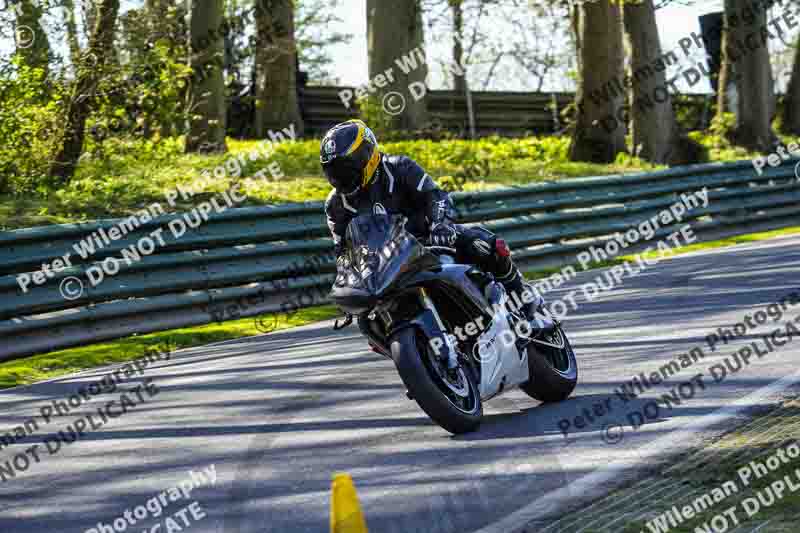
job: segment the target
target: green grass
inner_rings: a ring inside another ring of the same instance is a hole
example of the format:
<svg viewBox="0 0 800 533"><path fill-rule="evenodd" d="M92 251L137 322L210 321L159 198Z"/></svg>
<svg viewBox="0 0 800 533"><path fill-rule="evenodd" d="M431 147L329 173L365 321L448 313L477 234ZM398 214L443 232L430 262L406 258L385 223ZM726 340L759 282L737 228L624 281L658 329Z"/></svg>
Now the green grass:
<svg viewBox="0 0 800 533"><path fill-rule="evenodd" d="M643 259L662 259L686 254L698 251L722 248L734 245L765 240L777 237L791 235L800 233L800 225L774 230L731 237L703 242L672 249L664 253L657 250L645 253L616 256L603 261L589 263L585 270L604 268L633 261L640 255ZM525 272L525 276L530 280L546 278L563 271L566 266L552 267ZM570 265L578 272L584 270L583 266L577 262Z"/></svg>
<svg viewBox="0 0 800 533"><path fill-rule="evenodd" d="M771 411L756 418L750 423L721 437L717 441L682 458L650 481L664 481L679 482L686 488L679 493L663 499L648 498L643 503L648 509L648 520L676 506L680 509L696 498L707 493L729 481L734 481L737 491L690 520L669 529L670 533L695 533L698 526L703 531L702 525L732 507L736 508L735 513L742 526L742 531L750 531L769 521L767 526L758 530L762 533L788 533L797 531L796 519L800 503L800 491L792 493L787 487L782 498L769 507L764 506L750 519L742 506L743 499L756 497L756 493L788 475L796 486L799 480L795 470L800 468L800 459L795 459L756 481L753 475L748 485L740 479L737 470L748 465L752 461L764 462L780 448L800 439L800 426L792 423L800 414L800 402L792 398ZM650 530L644 521L627 520L615 525L614 529L623 533L637 533ZM649 484L646 480L641 486L623 490L609 497L609 500L622 499L633 492L638 493L648 489ZM616 517L609 515L606 522ZM689 496L690 491L697 492Z"/></svg>
<svg viewBox="0 0 800 533"><path fill-rule="evenodd" d="M88 221L97 219L126 216L151 203L158 202L168 209L164 194L179 185L186 186L197 181L207 169L213 177L199 188L200 193L187 201L178 202L173 211L188 211L203 199L215 195L237 183L247 195L245 206L324 200L330 188L319 170L317 139L278 143L271 158L247 159L241 172L213 175L214 169L248 155L260 144L256 141L228 139L229 153L224 155L184 154L181 137L155 141L109 139L98 146L90 143L71 184L57 191L38 190L15 195L0 195L0 231L34 226ZM417 161L447 189L472 191L584 176L593 176L655 170L661 168L634 157L622 154L611 165L568 161L569 137L544 136L515 139L493 137L476 140L418 140L383 143L380 148L387 153L407 155ZM693 137L709 149L711 161L726 161L752 158L755 154L726 144L711 136L695 133ZM278 162L284 175L274 179L270 176L259 178L254 176L270 162Z"/></svg>
<svg viewBox="0 0 800 533"><path fill-rule="evenodd" d="M135 336L88 346L67 349L15 360L0 364L0 388L6 388L30 383L108 364L128 361L141 356L149 349L163 351L168 347L172 351L179 349L250 336L262 333L255 324L256 317L237 320ZM267 323L276 330L290 328L339 316L340 312L331 305L313 308L301 309L290 315L283 314L267 315Z"/></svg>
<svg viewBox="0 0 800 533"><path fill-rule="evenodd" d="M766 240L768 239L800 233L800 225L762 232L729 237L717 240L696 243L671 250L671 252L663 255L669 257L699 251L719 248L741 244ZM662 257L661 251L653 251L652 252L640 254L645 259ZM618 262L634 260L637 255L620 256L615 260Z"/></svg>
<svg viewBox="0 0 800 533"><path fill-rule="evenodd" d="M794 235L800 233L800 225L785 228L724 238L716 240L701 242L676 248L672 248L668 251L663 252L656 250L644 253L618 256L602 262L597 262L590 264L590 268L602 268L636 260L637 256L647 259L660 259L677 256L704 250L718 249L739 244L761 241L782 236ZM550 273L559 272L561 268L553 268ZM579 269L581 265L577 264L572 265Z"/></svg>
<svg viewBox="0 0 800 533"><path fill-rule="evenodd" d="M84 347L73 348L12 361L0 364L0 389L30 383L106 364L128 361L142 355L147 349L165 345L178 349L249 336L261 333L255 324L255 317L221 323L134 336ZM309 324L339 316L340 312L332 305L299 310L290 316L283 314L262 315L261 319L277 330ZM780 236L800 233L800 226L727 238L688 246L675 250L674 255L750 242L754 242ZM561 271L563 266L526 272L526 277L531 280L540 279ZM590 268L601 268L621 263L626 260L633 260L634 256L621 256L605 262L592 264ZM575 263L576 271L582 268Z"/></svg>

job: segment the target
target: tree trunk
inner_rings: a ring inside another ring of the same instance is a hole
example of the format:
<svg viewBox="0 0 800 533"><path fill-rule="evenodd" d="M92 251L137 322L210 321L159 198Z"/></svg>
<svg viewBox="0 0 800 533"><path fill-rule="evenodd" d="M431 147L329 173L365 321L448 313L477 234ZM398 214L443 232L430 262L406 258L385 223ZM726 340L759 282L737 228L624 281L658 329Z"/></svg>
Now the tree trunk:
<svg viewBox="0 0 800 533"><path fill-rule="evenodd" d="M369 59L369 78L374 81L381 74L387 81L385 88L378 88L376 92L383 109L392 125L401 129L414 130L423 128L428 123L428 116L426 100L427 88L425 81L427 74L424 45L424 31L421 6L418 0L367 0L367 39ZM394 95L388 93L400 93Z"/></svg>
<svg viewBox="0 0 800 533"><path fill-rule="evenodd" d="M637 3L625 2L624 7L624 25L631 56L630 76L632 80L631 117L634 154L651 162L661 164L667 163L678 137L678 131L670 95L666 83L666 68L659 70L653 67L660 61L664 64L652 0L642 0Z"/></svg>
<svg viewBox="0 0 800 533"><path fill-rule="evenodd" d="M89 0L82 3L82 8L84 16L84 30L86 34L85 36L87 40L91 38L91 34L96 25L97 13L98 11L97 0Z"/></svg>
<svg viewBox="0 0 800 533"><path fill-rule="evenodd" d="M453 16L453 39L452 60L453 64L449 70L452 72L454 84L454 90L457 95L463 95L466 102L467 118L467 122L469 134L472 139L476 138L476 132L475 115L472 95L468 85L466 68L463 63L463 0L450 0L450 5Z"/></svg>
<svg viewBox="0 0 800 533"><path fill-rule="evenodd" d="M576 41L579 47L579 81L576 96L576 118L570 148L570 157L572 161L612 162L618 153L626 151L625 142L626 125L625 94L623 83L623 56L621 18L618 6L608 0L582 2L578 7Z"/></svg>
<svg viewBox="0 0 800 533"><path fill-rule="evenodd" d="M760 35L760 29L766 27L766 11L761 4L751 4L746 0L725 0L722 54L722 67L718 99L718 114L728 110L733 111L736 117L734 129L731 134L731 141L749 149L767 152L773 149L776 138L771 126L774 110L774 87L768 50ZM745 9L753 13L752 22L747 23L748 18L741 15Z"/></svg>
<svg viewBox="0 0 800 533"><path fill-rule="evenodd" d="M100 0L97 10L96 24L92 33L85 58L79 63L75 82L68 104L64 127L60 136L53 162L50 168L50 175L54 177L58 184L64 185L71 180L83 149L86 120L92 111L96 87L103 75L108 58L113 52L113 41L120 0Z"/></svg>
<svg viewBox="0 0 800 533"><path fill-rule="evenodd" d="M16 53L21 57L25 65L35 68L42 68L46 76L49 70L49 63L50 47L47 35L41 24L42 10L33 0L20 0L17 9L15 36Z"/></svg>
<svg viewBox="0 0 800 533"><path fill-rule="evenodd" d="M189 48L192 73L189 113L189 131L186 138L186 152L223 153L227 151L226 140L226 105L223 74L223 40L219 29L222 21L224 0L191 0Z"/></svg>
<svg viewBox="0 0 800 533"><path fill-rule="evenodd" d="M466 94L467 87L466 76L466 72L462 69L463 53L462 34L463 36L463 13L462 6L463 0L450 0L450 5L453 15L453 44L452 55L453 65L452 69L454 80L454 89L457 94Z"/></svg>
<svg viewBox="0 0 800 533"><path fill-rule="evenodd" d="M77 71L77 66L80 60L81 54L81 50L78 37L78 31L75 16L75 8L73 0L62 0L62 9L64 10L66 33L67 42L70 52L70 58L74 69Z"/></svg>
<svg viewBox="0 0 800 533"><path fill-rule="evenodd" d="M782 128L785 134L800 135L800 39L795 45L795 51L792 70L784 101L782 116Z"/></svg>
<svg viewBox="0 0 800 533"><path fill-rule="evenodd" d="M298 135L303 135L304 125L300 110L297 86L297 50L295 38L294 19L295 0L257 0L256 9L256 21L257 43L254 70L256 74L256 84L255 130L257 138L266 138L271 131L279 132L293 124Z"/></svg>

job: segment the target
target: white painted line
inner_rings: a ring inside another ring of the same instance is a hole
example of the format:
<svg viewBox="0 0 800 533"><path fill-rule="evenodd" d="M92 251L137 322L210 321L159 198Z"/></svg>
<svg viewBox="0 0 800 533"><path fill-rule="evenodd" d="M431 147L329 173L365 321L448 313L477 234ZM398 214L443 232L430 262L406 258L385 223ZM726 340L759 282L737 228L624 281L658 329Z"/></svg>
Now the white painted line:
<svg viewBox="0 0 800 533"><path fill-rule="evenodd" d="M612 480L620 473L630 467L629 458L623 457L602 468L542 497L499 521L472 533L519 533L529 522L539 519L548 514L554 514L579 495L585 494L599 486ZM686 441L697 432L736 416L747 407L762 402L768 398L775 395L800 382L800 369L798 371L731 403L713 413L704 416L691 423L684 429L669 434L634 451L639 455L640 462L661 455L668 450L674 450L675 443Z"/></svg>
<svg viewBox="0 0 800 533"><path fill-rule="evenodd" d="M757 533L757 532L762 530L765 527L771 523L771 520L768 520L768 521L759 526L755 529L752 530L751 533Z"/></svg>

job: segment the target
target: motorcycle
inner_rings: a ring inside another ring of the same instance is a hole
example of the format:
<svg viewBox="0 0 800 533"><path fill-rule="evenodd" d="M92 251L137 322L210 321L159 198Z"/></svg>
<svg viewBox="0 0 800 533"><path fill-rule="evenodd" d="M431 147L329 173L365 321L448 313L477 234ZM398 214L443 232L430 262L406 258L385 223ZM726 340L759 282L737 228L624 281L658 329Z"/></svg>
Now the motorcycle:
<svg viewBox="0 0 800 533"><path fill-rule="evenodd" d="M535 289L526 297L537 302L534 325L518 312L519 297L514 301L491 275L474 266L454 263L455 249L425 245L405 229L406 218L401 215L359 215L350 222L346 234L345 252L337 265L337 274L329 297L347 315L343 322L336 321L334 329L341 329L352 323L354 318L373 351L392 359L408 392L430 418L452 434L460 434L476 430L480 426L485 401L518 387L533 398L543 402L563 401L571 395L577 383L577 365L574 352L559 322L546 311L543 300Z"/></svg>

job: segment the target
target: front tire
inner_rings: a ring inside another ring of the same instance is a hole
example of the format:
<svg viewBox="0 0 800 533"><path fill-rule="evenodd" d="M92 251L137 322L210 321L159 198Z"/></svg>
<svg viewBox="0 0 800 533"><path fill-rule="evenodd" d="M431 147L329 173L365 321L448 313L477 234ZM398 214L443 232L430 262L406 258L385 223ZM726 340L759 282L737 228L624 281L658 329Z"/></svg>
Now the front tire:
<svg viewBox="0 0 800 533"><path fill-rule="evenodd" d="M462 434L476 430L480 425L483 411L479 393L470 369L462 366L459 371L459 382L467 391L465 395L458 395L444 382L447 378L442 376L442 363L433 352L424 336L414 328L406 328L394 335L390 340L392 355L399 374L410 394L429 417L444 429L454 434Z"/></svg>
<svg viewBox="0 0 800 533"><path fill-rule="evenodd" d="M559 345L563 344L563 348L544 346L532 341L527 348L530 373L531 379L519 387L531 397L544 403L551 403L563 401L569 398L577 385L578 375L577 363L573 349L560 324L555 326L552 332L545 336L543 340Z"/></svg>

